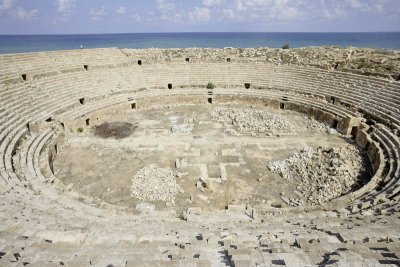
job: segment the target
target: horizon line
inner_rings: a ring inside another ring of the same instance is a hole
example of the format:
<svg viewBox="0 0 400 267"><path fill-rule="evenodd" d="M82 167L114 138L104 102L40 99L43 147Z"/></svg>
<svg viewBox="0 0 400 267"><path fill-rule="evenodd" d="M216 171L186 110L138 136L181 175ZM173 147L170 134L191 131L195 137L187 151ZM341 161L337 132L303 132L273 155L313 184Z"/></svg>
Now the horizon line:
<svg viewBox="0 0 400 267"><path fill-rule="evenodd" d="M198 31L193 32L185 31L179 32L126 32L104 33L38 33L16 34L6 34L0 33L0 36L26 36L33 35L31 36L46 35L96 35L131 34L174 34L197 33L199 34L204 33L208 34L213 33L219 34L217 33L299 33L306 34L315 33L332 34L339 33L343 34L352 33L400 33L400 31L329 31L325 32L319 31L307 31L309 32L301 31L275 31L277 32L271 31L216 31L212 32Z"/></svg>

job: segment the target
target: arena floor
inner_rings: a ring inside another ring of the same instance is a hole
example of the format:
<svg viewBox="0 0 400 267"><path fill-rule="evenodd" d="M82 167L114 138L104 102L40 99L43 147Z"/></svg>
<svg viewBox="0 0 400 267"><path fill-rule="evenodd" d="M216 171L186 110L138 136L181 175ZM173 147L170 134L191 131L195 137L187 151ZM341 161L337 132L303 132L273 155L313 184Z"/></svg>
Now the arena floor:
<svg viewBox="0 0 400 267"><path fill-rule="evenodd" d="M282 196L290 197L295 196L302 201L301 207L310 205L296 189L296 183L283 178L279 174L271 172L268 166L269 162L284 160L305 147L355 147L353 141L336 132L328 135L328 126L300 113L260 107L250 108L244 105L234 105L187 105L164 109L138 110L137 112L117 115L109 118L107 123L121 127L128 124L129 136L123 137L117 135L97 136L98 125L93 125L86 131L69 139L65 148L57 154L54 164L55 175L60 178L67 188L73 189L82 194L116 205L128 207L133 211L138 203L147 202L156 206L158 210L173 209L183 213L189 206L201 207L205 211L221 210L230 205L247 204L258 208L264 206L289 207ZM168 184L151 181L151 174L145 181L147 187L160 188L159 196L154 199L151 191L143 192L139 197L133 196L131 191L132 181L140 170L152 164L159 168L168 169L176 173L173 179L179 188L178 192L168 193ZM270 128L260 132L240 130L233 123L215 115L215 110L247 112L246 117L257 117L260 112L271 116L271 120L278 119ZM355 170L358 174L357 180L363 185L371 176L368 171L369 161L363 153L363 171Z"/></svg>

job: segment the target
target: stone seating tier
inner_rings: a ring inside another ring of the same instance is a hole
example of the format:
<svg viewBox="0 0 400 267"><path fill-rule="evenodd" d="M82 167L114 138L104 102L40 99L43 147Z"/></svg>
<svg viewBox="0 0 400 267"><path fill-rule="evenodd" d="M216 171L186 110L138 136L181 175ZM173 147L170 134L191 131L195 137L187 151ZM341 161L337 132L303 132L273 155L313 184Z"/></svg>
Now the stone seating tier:
<svg viewBox="0 0 400 267"><path fill-rule="evenodd" d="M93 50L53 52L0 56L0 94L0 265L57 266L61 265L130 266L162 265L183 266L239 266L243 265L286 266L341 264L365 265L400 264L400 236L398 226L400 179L400 142L396 130L400 124L400 83L379 78L307 67L253 63L163 63L138 65L117 49L95 49ZM249 210L239 212L221 211L213 215L187 215L187 221L181 221L175 211L149 213L137 215L126 213L123 208L97 202L73 192L68 192L51 172L49 164L43 169L39 159L55 155L54 148L64 130L60 123L65 120L75 122L89 118L98 111L124 105L128 110L130 101L140 104L142 100L183 95L206 100L208 91L204 88L209 81L216 84L213 95L215 99L227 97L267 99L287 103L288 108L299 107L327 114L341 121L349 117L361 117L361 111L374 115L373 120L384 119L385 124L374 124L367 133L372 143L368 151L379 160L377 178L357 193L342 198L335 207L318 208L304 213L298 210L272 208L263 210L254 217L248 216ZM20 76L25 73L34 75L32 80L24 81ZM250 88L245 90L244 83L250 83ZM375 184L381 176L383 184ZM88 65L88 70L84 70L83 65ZM173 89L167 89L170 82Z"/></svg>

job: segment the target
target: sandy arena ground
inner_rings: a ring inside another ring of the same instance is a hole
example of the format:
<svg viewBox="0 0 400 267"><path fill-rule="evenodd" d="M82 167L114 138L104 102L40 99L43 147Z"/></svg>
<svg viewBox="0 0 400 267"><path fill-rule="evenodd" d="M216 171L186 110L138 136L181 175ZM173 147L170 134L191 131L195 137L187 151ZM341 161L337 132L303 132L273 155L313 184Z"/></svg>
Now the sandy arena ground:
<svg viewBox="0 0 400 267"><path fill-rule="evenodd" d="M246 106L188 105L169 109L143 110L110 118L107 122L127 126L131 132L124 132L121 138L106 138L96 135L96 125L89 130L69 139L65 148L59 152L54 162L55 175L61 179L63 183L79 193L113 204L127 207L133 211L138 203L152 203L160 210L172 207L178 211L182 211L189 207L200 207L207 211L222 209L231 204L269 205L286 207L287 203L282 199L282 195L289 197L294 195L296 184L282 178L279 174L271 172L268 168L268 162L284 160L305 147L339 147L354 146L352 141L337 134L328 134L325 126L300 113L271 109L252 109ZM182 191L175 195L174 201L147 201L131 197L132 180L139 170L154 163L156 167L169 169L177 173L176 182ZM258 133L248 133L237 131L231 121L219 121L210 115L216 107L226 109L262 111L279 117L290 123L291 129ZM359 177L361 181L369 178L369 170L364 166ZM365 155L362 162L367 163Z"/></svg>

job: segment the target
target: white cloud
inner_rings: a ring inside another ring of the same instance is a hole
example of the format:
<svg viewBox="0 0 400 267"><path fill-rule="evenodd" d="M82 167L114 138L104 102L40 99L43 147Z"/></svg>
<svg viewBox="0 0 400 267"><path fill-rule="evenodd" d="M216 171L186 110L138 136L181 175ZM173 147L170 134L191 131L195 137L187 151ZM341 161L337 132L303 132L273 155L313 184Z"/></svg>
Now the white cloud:
<svg viewBox="0 0 400 267"><path fill-rule="evenodd" d="M56 0L54 4L55 5L57 6L57 12L62 13L70 13L72 8L76 6L75 5L76 0Z"/></svg>
<svg viewBox="0 0 400 267"><path fill-rule="evenodd" d="M0 12L3 11L10 9L16 1L17 0L0 0Z"/></svg>
<svg viewBox="0 0 400 267"><path fill-rule="evenodd" d="M379 13L383 12L384 10L383 4L375 4L374 7L375 10Z"/></svg>
<svg viewBox="0 0 400 267"><path fill-rule="evenodd" d="M281 20L291 20L299 18L302 14L302 13L299 9L295 7L290 7L286 6L283 8L279 7L275 7L271 8L269 16L269 18Z"/></svg>
<svg viewBox="0 0 400 267"><path fill-rule="evenodd" d="M365 5L363 4L358 0L348 0L351 6L354 8L358 9L363 7Z"/></svg>
<svg viewBox="0 0 400 267"><path fill-rule="evenodd" d="M317 17L322 17L322 19L327 19L329 20L339 18L344 18L348 15L346 10L349 8L346 4L345 2L331 2L327 5L325 1L326 0L321 0L320 3L319 9L315 9L314 12L316 13Z"/></svg>
<svg viewBox="0 0 400 267"><path fill-rule="evenodd" d="M188 16L190 21L192 22L196 22L196 21L200 22L204 22L209 21L211 17L211 13L210 9L206 8L203 8L195 7L195 10L191 12L189 12Z"/></svg>
<svg viewBox="0 0 400 267"><path fill-rule="evenodd" d="M346 10L336 7L334 9L335 14L339 17L346 17L347 15L347 14Z"/></svg>
<svg viewBox="0 0 400 267"><path fill-rule="evenodd" d="M168 3L164 1L166 0L156 0L156 4L157 2L156 8L162 12L163 12L175 9L175 5L172 3Z"/></svg>
<svg viewBox="0 0 400 267"><path fill-rule="evenodd" d="M206 6L210 6L208 7L215 6L219 6L225 1L223 0L203 0L203 4Z"/></svg>
<svg viewBox="0 0 400 267"><path fill-rule="evenodd" d="M240 0L236 0L235 5L236 10L242 14L248 11L247 17L256 18L262 16L267 19L272 19L285 20L296 19L302 16L303 12L299 7L304 6L307 1L303 0ZM310 3L307 4L310 5Z"/></svg>
<svg viewBox="0 0 400 267"><path fill-rule="evenodd" d="M235 19L236 17L236 16L233 10L231 9L223 9L223 14L224 16L229 18L230 19Z"/></svg>
<svg viewBox="0 0 400 267"><path fill-rule="evenodd" d="M15 17L19 18L20 19L27 19L25 20L36 19L37 17L37 15L39 11L38 9L28 10L26 10L20 7L19 6L16 10L12 10L11 14Z"/></svg>
<svg viewBox="0 0 400 267"><path fill-rule="evenodd" d="M140 13L135 13L131 15L131 18L135 20L137 22L141 22L142 21L142 17L138 14Z"/></svg>
<svg viewBox="0 0 400 267"><path fill-rule="evenodd" d="M184 17L185 16L181 13L177 13L173 16L172 21L175 23L180 23L184 22L182 20Z"/></svg>
<svg viewBox="0 0 400 267"><path fill-rule="evenodd" d="M248 8L244 6L242 0L237 0L237 2L236 7L238 11L243 11L247 9Z"/></svg>
<svg viewBox="0 0 400 267"><path fill-rule="evenodd" d="M362 3L361 1L357 0L347 0L352 8L357 9L358 9L365 12L366 11L370 11L372 10L371 6L367 3Z"/></svg>
<svg viewBox="0 0 400 267"><path fill-rule="evenodd" d="M324 18L326 19L330 19L328 20L336 18L334 14L329 10L328 9L324 9L323 12Z"/></svg>
<svg viewBox="0 0 400 267"><path fill-rule="evenodd" d="M183 18L187 16L183 12L183 11L178 9L173 3L169 3L164 0L156 0L156 4L157 2L156 8L161 14L158 15L159 18L166 21L174 23L183 23ZM156 14L153 12L149 12L149 15L153 17ZM180 7L182 7L181 4Z"/></svg>
<svg viewBox="0 0 400 267"><path fill-rule="evenodd" d="M116 12L116 13L121 14L125 14L126 12L126 7L121 7L123 6L119 7L117 11Z"/></svg>
<svg viewBox="0 0 400 267"><path fill-rule="evenodd" d="M253 13L251 15L252 18L257 19L261 16L260 15Z"/></svg>
<svg viewBox="0 0 400 267"><path fill-rule="evenodd" d="M91 16L91 20L96 21L102 20L103 18L106 14L105 10L105 6L103 5L98 8L92 8L90 14L91 12L92 18Z"/></svg>
<svg viewBox="0 0 400 267"><path fill-rule="evenodd" d="M7 10L11 8L16 1L17 0L0 0L0 11Z"/></svg>

